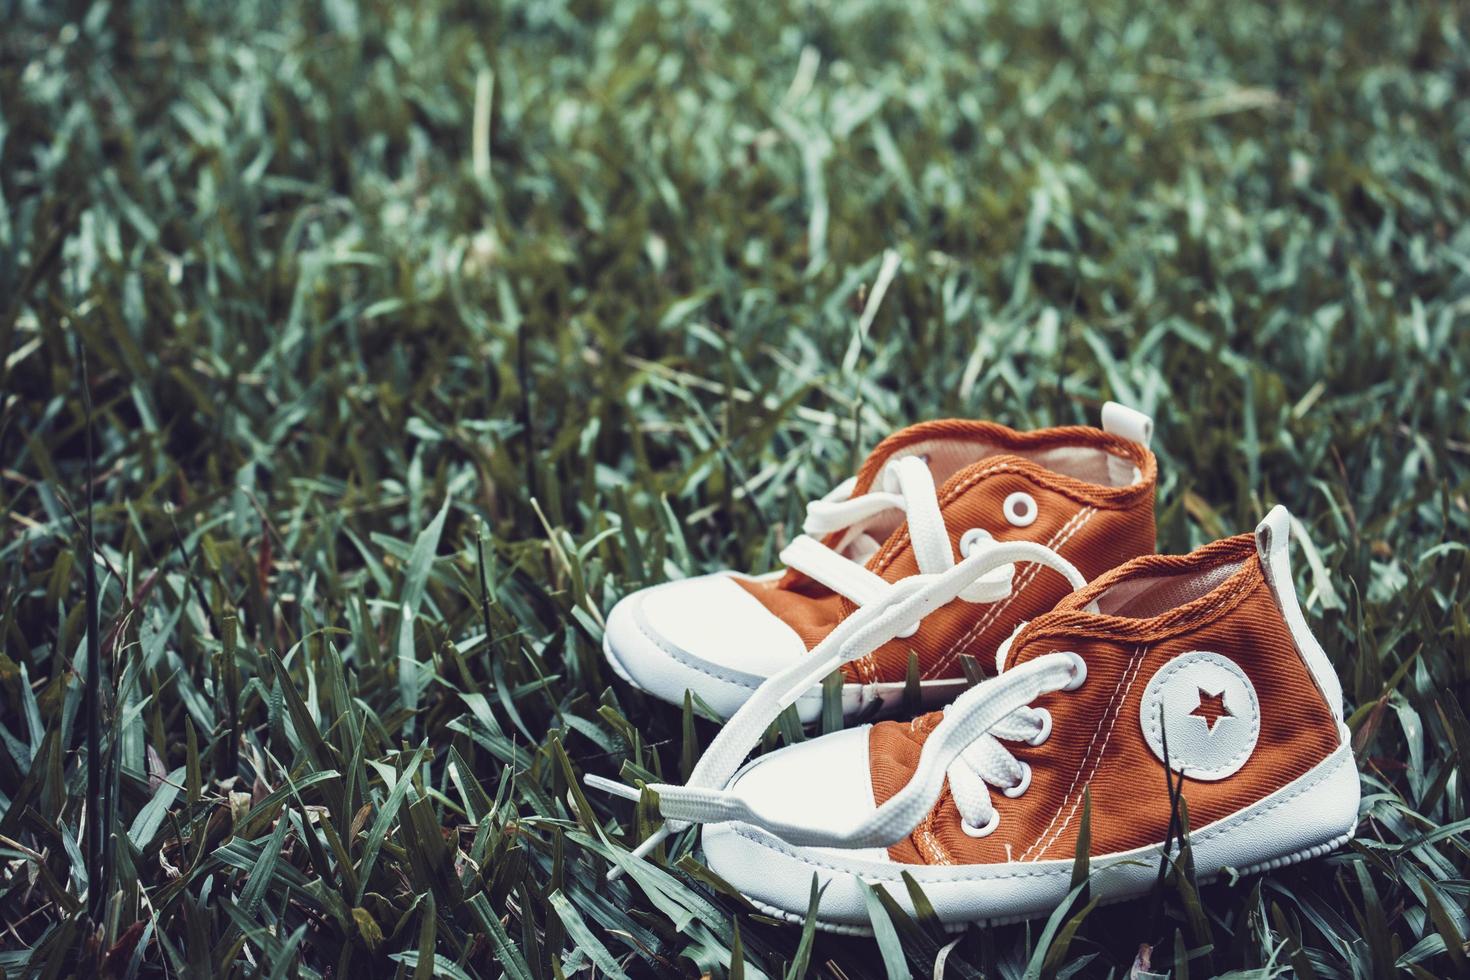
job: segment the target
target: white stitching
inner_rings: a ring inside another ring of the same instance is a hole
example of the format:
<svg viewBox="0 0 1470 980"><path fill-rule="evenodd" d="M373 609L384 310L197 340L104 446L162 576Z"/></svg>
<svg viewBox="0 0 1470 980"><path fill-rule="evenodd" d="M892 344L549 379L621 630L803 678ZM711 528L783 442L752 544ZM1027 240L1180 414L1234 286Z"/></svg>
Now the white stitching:
<svg viewBox="0 0 1470 980"><path fill-rule="evenodd" d="M634 625L643 636L656 647L687 668L723 682L746 688L754 692L759 683L749 683L732 676L725 676L700 666L686 657L690 656L678 647L667 644L658 636L654 634L634 615L633 620Z"/></svg>
<svg viewBox="0 0 1470 980"><path fill-rule="evenodd" d="M986 477L998 472L1020 472L1013 464L1002 463L994 465L972 475L954 488L940 502L941 509L956 500L967 490ZM892 545L891 552L884 557L883 553L891 550L886 547L878 554L882 559L872 571L878 572L885 569L895 561L911 540L911 535L906 525L901 529L902 537Z"/></svg>
<svg viewBox="0 0 1470 980"><path fill-rule="evenodd" d="M964 648L993 624L999 616L1037 576L1043 567L1040 563L1030 563L1021 581L1004 600L992 606L983 619L950 647L931 671L930 679L947 668ZM1073 537L1096 511L1096 508L1084 507L1056 532L1046 546L1057 551Z"/></svg>
<svg viewBox="0 0 1470 980"><path fill-rule="evenodd" d="M945 866L954 865L954 860L932 829L926 827L914 836L922 837L928 846L935 863Z"/></svg>
<svg viewBox="0 0 1470 980"><path fill-rule="evenodd" d="M986 477L998 472L1019 471L1013 464L1002 463L991 466L972 475L950 491L940 503L941 509L959 498L967 490ZM876 565L870 570L881 575L900 555L913 539L910 532L905 525L901 530L902 537L895 542L891 549L887 544L878 552ZM853 667L863 681L873 683L878 681L877 669L874 660L875 652L871 652L853 662ZM921 677L921 679L934 679L931 677Z"/></svg>
<svg viewBox="0 0 1470 980"><path fill-rule="evenodd" d="M1138 647L1109 699L1110 720L1105 737L1095 756L1092 750L1102 729L1095 731L1077 771L1063 798L1063 809L1077 787L1083 768L1092 760L1084 785L1089 784L1099 767L1115 726L1121 701L1126 699L1146 656L1146 647ZM1038 861L1045 851L1066 829L1080 804L1080 798L1074 803L1064 822L1052 835L1051 830L1063 813L1060 807L1037 840L1022 853L1021 860L1025 860L1035 849ZM1126 679L1128 687L1122 688ZM1121 699L1118 693L1123 688Z"/></svg>
<svg viewBox="0 0 1470 980"><path fill-rule="evenodd" d="M1043 566L1039 563L1028 563L1029 567L1021 580L1004 600L991 606L983 618L944 653L937 664L927 672L927 679L936 679L936 675L942 673L955 659L960 651L992 625L1000 615L1038 575ZM1080 510L1054 534L1045 546L1057 552L1069 541L1096 512L1096 508L1085 507Z"/></svg>
<svg viewBox="0 0 1470 980"><path fill-rule="evenodd" d="M640 610L635 610L630 613L630 618L635 628L651 643L684 667L719 681L749 690L753 692L759 687L760 678L752 678L750 683L732 676L722 675L699 665L702 661L695 662L692 655L678 647L667 643L644 624L639 614ZM820 698L820 691L801 695L799 700L803 702ZM620 658L624 668L631 676L632 672Z"/></svg>

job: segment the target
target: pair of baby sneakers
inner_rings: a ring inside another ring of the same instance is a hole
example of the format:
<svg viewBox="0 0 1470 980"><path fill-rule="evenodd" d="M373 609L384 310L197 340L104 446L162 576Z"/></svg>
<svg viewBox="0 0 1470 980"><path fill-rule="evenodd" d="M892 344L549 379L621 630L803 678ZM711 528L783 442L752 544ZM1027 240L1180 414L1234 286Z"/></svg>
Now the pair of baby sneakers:
<svg viewBox="0 0 1470 980"><path fill-rule="evenodd" d="M814 876L822 888L817 924L832 931L867 932L870 887L883 888L902 906L914 908L904 874L916 881L945 925L1016 920L1049 913L1070 891L1081 814L1088 803L1093 894L1118 900L1146 892L1177 835L1181 797L1198 875L1264 870L1324 853L1352 837L1360 794L1337 677L1298 607L1289 566L1290 515L1277 506L1255 530L1179 556L1153 555L1156 466L1148 417L1109 402L1100 428L1064 427L1023 433L989 422L949 420L918 424L885 438L854 477L809 506L804 532L780 553L786 570L761 577L722 573L647 588L620 601L608 618L604 652L616 672L635 687L680 705L687 690L727 720L683 785L652 784L665 823L636 853L697 822L709 868L772 916L804 920ZM744 762L776 718L793 704L804 722L819 716L824 678L840 669L843 716L871 718L903 707L915 659L922 701L941 710L824 735ZM593 786L636 799L639 789L591 776ZM965 669L967 656L993 675L973 685Z"/></svg>

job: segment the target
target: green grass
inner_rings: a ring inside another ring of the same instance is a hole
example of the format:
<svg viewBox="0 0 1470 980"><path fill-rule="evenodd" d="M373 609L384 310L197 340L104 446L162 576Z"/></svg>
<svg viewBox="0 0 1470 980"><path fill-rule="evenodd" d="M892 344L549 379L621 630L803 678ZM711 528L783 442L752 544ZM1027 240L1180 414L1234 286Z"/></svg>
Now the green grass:
<svg viewBox="0 0 1470 980"><path fill-rule="evenodd" d="M944 946L948 976L1124 976L1144 943L1156 972L1355 977L1465 973L1470 857L1470 551L1470 184L1470 25L1456 2L1240 3L676 3L254 3L1 2L0 63L0 968L6 976L508 976L523 980L611 974L929 976ZM1176 874L1148 900L950 938L878 907L878 941L809 934L765 919L707 875L690 834L614 884L603 873L650 825L626 803L580 792L582 774L683 773L714 727L616 683L599 656L601 614L631 588L719 566L767 569L803 510L894 426L951 414L1024 426L1092 419L1109 396L1157 415L1160 550L1177 551L1248 527L1283 501L1309 529L1318 559L1297 566L1310 620L1344 679L1365 794L1358 842L1335 856L1273 874L1201 887ZM105 678L97 756L87 758L87 391L93 407L97 646ZM87 807L103 832L89 877Z"/></svg>

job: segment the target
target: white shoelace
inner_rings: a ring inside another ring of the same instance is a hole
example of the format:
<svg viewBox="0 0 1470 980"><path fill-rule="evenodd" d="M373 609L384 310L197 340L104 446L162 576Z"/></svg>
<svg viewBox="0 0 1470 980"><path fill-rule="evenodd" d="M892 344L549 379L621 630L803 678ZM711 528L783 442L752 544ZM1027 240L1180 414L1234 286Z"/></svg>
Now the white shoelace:
<svg viewBox="0 0 1470 980"><path fill-rule="evenodd" d="M868 493L853 497L857 477L849 478L819 500L809 503L802 533L780 552L780 561L861 607L886 594L888 582L865 567L866 560L879 549L879 542L866 532L867 521L889 510L903 511L920 574L938 575L956 564L931 470L923 456L909 456L889 461ZM995 568L972 584L959 597L971 602L996 602L1009 595L1015 565L1009 564ZM977 541L990 541L989 532L979 528L968 531L961 541L962 558ZM820 540L836 532L845 532L831 548Z"/></svg>
<svg viewBox="0 0 1470 980"><path fill-rule="evenodd" d="M949 774L954 797L966 824L979 831L995 817L985 783L1015 790L1020 765L995 739L1031 739L1050 727L1042 713L1027 706L1042 694L1077 686L1085 675L1085 663L1074 653L1049 653L976 685L954 701L923 745L917 767L906 785L872 813L860 818L841 813L825 813L821 822L790 822L765 813L726 786L777 715L841 666L868 654L893 638L912 633L924 617L957 598L994 570L1019 562L1037 562L1061 573L1074 591L1087 583L1075 567L1054 551L1032 541L988 542L940 573L922 573L891 583L842 622L806 656L768 678L724 725L692 771L686 785L650 784L666 823L632 853L641 858L671 833L693 824L736 820L765 829L796 846L886 847L908 835L934 805ZM636 801L639 789L589 774L587 785Z"/></svg>
<svg viewBox="0 0 1470 980"><path fill-rule="evenodd" d="M946 770L954 803L962 818L962 828L969 836L986 837L998 827L999 815L990 798L989 786L998 787L1007 797L1019 797L1030 786L1031 772L1029 765L1018 760L1001 744L1001 740L1039 745L1049 737L1052 725L1050 713L1044 709L1031 708L1028 703L1018 707L961 750L957 758ZM1074 653L1050 654L1072 660L1073 678L1063 689L1077 686L1085 676L1085 663ZM936 734L947 722L960 700L944 708L945 721L935 728Z"/></svg>

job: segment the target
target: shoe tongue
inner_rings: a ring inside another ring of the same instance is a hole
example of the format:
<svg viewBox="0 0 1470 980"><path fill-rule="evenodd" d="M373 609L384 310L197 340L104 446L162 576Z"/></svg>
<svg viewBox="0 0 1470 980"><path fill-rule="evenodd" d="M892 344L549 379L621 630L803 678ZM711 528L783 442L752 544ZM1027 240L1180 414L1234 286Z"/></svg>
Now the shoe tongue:
<svg viewBox="0 0 1470 980"><path fill-rule="evenodd" d="M891 461L912 454L908 446L903 445L889 446L886 441L873 450L858 469L853 494L855 496L880 488L880 480L885 466Z"/></svg>
<svg viewBox="0 0 1470 980"><path fill-rule="evenodd" d="M881 548L883 542L864 532L848 545L846 552L847 556L854 561L865 565Z"/></svg>

